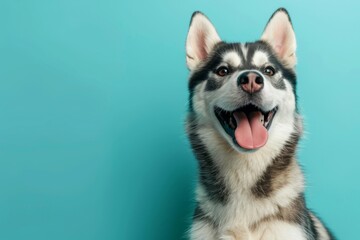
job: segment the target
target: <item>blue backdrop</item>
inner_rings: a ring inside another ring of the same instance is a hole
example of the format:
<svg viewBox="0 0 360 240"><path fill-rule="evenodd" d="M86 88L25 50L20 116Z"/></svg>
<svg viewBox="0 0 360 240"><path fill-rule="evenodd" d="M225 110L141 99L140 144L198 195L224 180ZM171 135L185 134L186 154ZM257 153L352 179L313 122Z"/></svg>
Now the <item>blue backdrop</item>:
<svg viewBox="0 0 360 240"><path fill-rule="evenodd" d="M136 240L183 239L190 222L193 206L193 192L196 179L196 165L184 133L183 121L187 106L187 71L185 63L185 40L191 14L195 10L201 10L209 16L225 41L252 41L258 39L271 13L280 6L286 7L291 14L298 41L298 81L299 103L305 118L307 132L299 156L307 178L307 198L310 207L316 211L342 240L358 238L360 191L359 123L360 113L358 95L360 86L359 71L360 41L359 22L360 2L355 0L329 1L192 1L58 0L51 1L43 0L22 1L18 0L1 0L0 9L0 239L68 240L97 239Z"/></svg>

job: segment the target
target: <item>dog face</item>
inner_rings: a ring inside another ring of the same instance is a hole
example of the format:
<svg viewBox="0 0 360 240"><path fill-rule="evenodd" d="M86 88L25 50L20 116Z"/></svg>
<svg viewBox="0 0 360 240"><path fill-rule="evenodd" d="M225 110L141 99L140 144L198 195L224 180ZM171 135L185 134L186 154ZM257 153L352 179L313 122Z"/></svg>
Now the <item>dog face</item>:
<svg viewBox="0 0 360 240"><path fill-rule="evenodd" d="M266 147L281 147L293 132L302 127L296 109L296 78L294 70L296 59L295 53L296 47L296 41L290 18L285 9L279 9L271 17L260 40L252 43L226 43L222 41L211 23L202 13L198 12L193 14L186 43L187 65L191 72L189 81L190 99L190 113L194 114L199 124L209 126L217 132L236 150L242 152L253 152Z"/></svg>

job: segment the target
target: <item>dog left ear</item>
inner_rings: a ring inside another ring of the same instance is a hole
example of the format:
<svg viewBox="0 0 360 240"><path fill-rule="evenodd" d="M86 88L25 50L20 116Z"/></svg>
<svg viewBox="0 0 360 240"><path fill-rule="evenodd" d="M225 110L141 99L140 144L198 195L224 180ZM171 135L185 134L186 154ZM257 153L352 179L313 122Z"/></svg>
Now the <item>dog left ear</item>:
<svg viewBox="0 0 360 240"><path fill-rule="evenodd" d="M262 36L261 40L268 42L281 60L291 68L296 65L296 39L290 17L286 9L280 7L271 17L266 26Z"/></svg>

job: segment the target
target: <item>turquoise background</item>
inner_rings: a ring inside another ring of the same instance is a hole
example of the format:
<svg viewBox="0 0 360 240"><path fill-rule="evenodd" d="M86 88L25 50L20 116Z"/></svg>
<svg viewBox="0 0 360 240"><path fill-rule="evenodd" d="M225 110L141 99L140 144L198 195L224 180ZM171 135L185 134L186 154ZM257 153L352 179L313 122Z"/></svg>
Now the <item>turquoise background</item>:
<svg viewBox="0 0 360 240"><path fill-rule="evenodd" d="M200 9L213 21L223 39L230 41L253 41L259 37L270 15L280 6L286 7L291 14L298 39L298 83L299 103L305 118L307 134L301 144L300 161L306 173L308 203L328 224L340 240L357 239L360 212L359 135L359 106L360 2L347 0L337 1L193 1L55 0L0 0L0 240L29 239L79 239L156 240L183 239L188 228L193 207L193 192L196 180L196 164L184 132L183 122L187 106L187 71L185 63L185 40L191 13Z"/></svg>

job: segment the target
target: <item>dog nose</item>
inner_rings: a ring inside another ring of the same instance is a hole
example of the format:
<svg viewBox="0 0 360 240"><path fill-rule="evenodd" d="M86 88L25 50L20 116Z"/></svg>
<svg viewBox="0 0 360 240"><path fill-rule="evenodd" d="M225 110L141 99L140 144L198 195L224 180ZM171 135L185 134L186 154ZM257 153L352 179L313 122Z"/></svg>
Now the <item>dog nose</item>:
<svg viewBox="0 0 360 240"><path fill-rule="evenodd" d="M237 80L238 86L240 86L246 92L251 93L255 93L259 91L263 88L264 84L264 80L262 76L255 72L251 71L249 71L242 73L238 78L238 82Z"/></svg>

